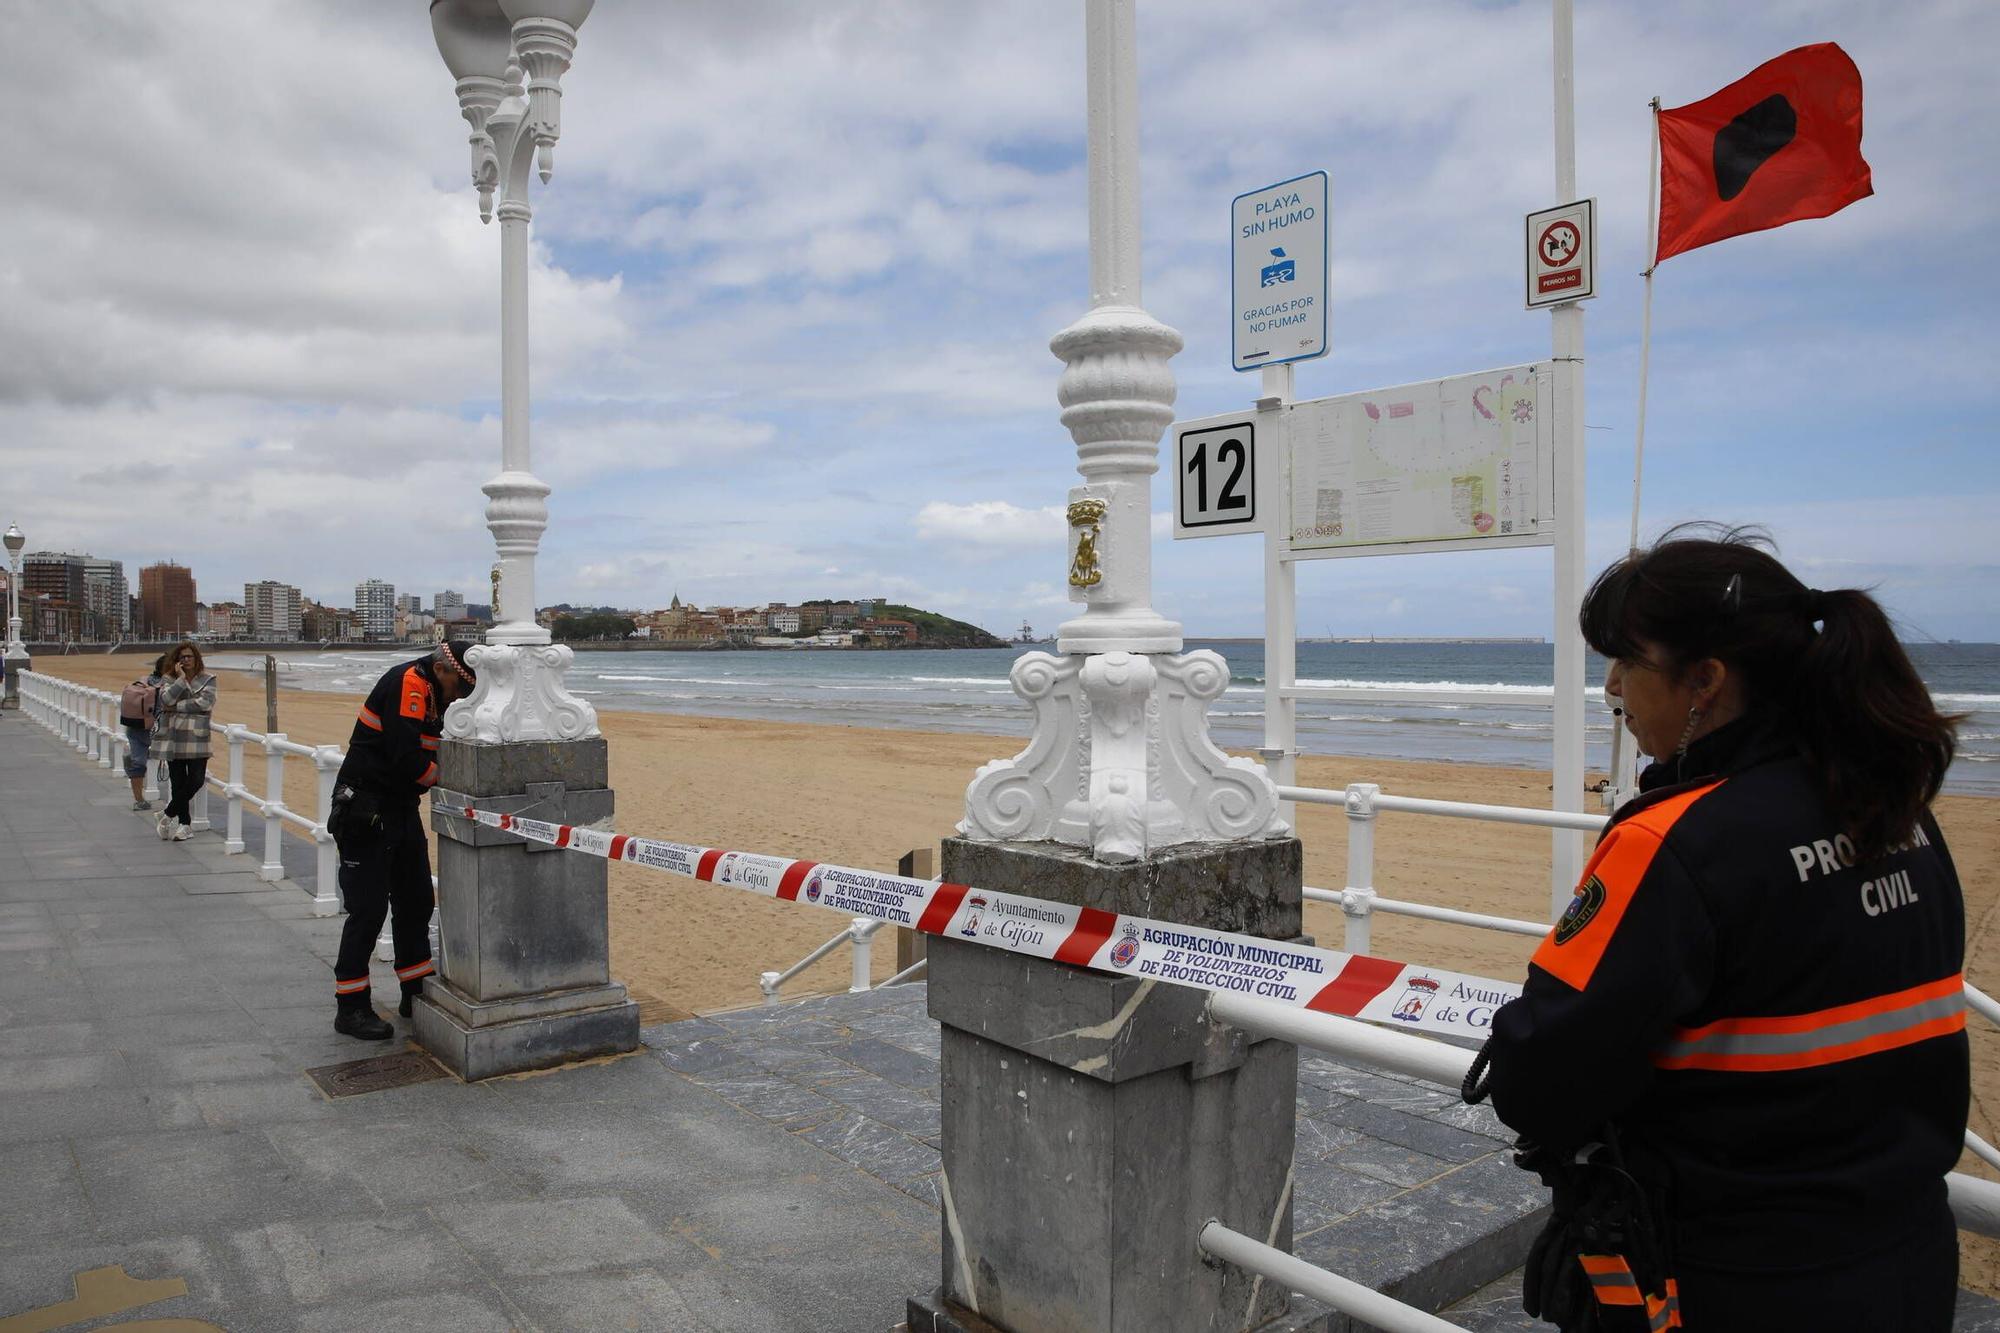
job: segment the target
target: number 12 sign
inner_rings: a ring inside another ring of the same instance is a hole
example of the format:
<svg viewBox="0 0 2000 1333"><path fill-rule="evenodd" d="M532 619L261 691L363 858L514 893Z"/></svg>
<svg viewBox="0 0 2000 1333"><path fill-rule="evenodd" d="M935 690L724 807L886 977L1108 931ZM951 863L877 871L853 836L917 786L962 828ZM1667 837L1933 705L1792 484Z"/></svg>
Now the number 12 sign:
<svg viewBox="0 0 2000 1333"><path fill-rule="evenodd" d="M1176 498L1174 536L1178 539L1261 531L1257 508L1255 429L1252 420L1245 419L1216 424L1197 421L1177 430Z"/></svg>

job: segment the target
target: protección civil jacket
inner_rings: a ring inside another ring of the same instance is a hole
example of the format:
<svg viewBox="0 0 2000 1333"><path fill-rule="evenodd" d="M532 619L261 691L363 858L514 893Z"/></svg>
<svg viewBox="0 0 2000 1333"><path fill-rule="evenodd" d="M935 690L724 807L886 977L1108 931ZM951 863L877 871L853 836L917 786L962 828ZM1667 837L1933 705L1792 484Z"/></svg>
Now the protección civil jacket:
<svg viewBox="0 0 2000 1333"><path fill-rule="evenodd" d="M1523 995L1496 1013L1490 1046L1492 1103L1503 1121L1527 1138L1563 1152L1589 1141L1607 1121L1616 1125L1635 1168L1662 1197L1676 1258L1731 1269L1793 1269L1861 1256L1907 1234L1907 1222L1944 1205L1944 1181L1962 1151L1970 1083L1962 989L1964 918L1959 880L1941 834L1928 812L1908 842L1874 863L1859 865L1800 755L1775 733L1743 718L1691 746L1680 763L1654 764L1600 839L1569 907L1532 957Z"/></svg>
<svg viewBox="0 0 2000 1333"><path fill-rule="evenodd" d="M385 804L414 804L438 779L437 754L442 724L441 695L428 658L397 665L380 677L359 710L337 781Z"/></svg>

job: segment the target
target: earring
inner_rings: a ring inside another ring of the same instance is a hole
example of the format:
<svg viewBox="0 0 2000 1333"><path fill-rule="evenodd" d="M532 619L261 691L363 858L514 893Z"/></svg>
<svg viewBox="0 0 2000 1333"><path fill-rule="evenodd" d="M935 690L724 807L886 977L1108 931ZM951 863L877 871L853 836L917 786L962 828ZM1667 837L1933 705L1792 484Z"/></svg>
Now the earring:
<svg viewBox="0 0 2000 1333"><path fill-rule="evenodd" d="M1702 716L1702 712L1699 706L1691 706L1688 712L1686 724L1678 742L1675 753L1677 759L1684 755Z"/></svg>

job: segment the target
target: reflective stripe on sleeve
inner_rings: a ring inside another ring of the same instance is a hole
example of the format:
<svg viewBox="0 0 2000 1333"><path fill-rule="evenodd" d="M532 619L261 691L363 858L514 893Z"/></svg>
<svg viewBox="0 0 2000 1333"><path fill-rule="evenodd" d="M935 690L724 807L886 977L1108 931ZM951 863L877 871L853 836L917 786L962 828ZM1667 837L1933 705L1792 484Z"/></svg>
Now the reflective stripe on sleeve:
<svg viewBox="0 0 2000 1333"><path fill-rule="evenodd" d="M378 731L382 730L382 724L379 716L364 704L359 711L358 719L363 725Z"/></svg>
<svg viewBox="0 0 2000 1333"><path fill-rule="evenodd" d="M1694 1029L1677 1029L1651 1060L1659 1068L1758 1072L1809 1068L1858 1058L1963 1030L1965 1021L1962 973L1863 1001L1798 1015L1725 1019Z"/></svg>
<svg viewBox="0 0 2000 1333"><path fill-rule="evenodd" d="M419 786L428 787L432 785L438 780L439 770L436 762L430 762L417 781Z"/></svg>
<svg viewBox="0 0 2000 1333"><path fill-rule="evenodd" d="M438 737L430 736L422 736L420 739L421 748L427 751L436 751L439 747L440 742Z"/></svg>

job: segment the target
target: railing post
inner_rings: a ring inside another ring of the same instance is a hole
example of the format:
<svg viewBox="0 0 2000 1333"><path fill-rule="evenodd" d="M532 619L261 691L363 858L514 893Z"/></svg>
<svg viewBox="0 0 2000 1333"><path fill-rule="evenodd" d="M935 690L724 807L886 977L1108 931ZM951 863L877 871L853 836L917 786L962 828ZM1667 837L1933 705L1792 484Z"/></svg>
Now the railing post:
<svg viewBox="0 0 2000 1333"><path fill-rule="evenodd" d="M225 726L229 762L226 792L227 796L225 854L241 854L245 849L243 838L242 816L244 728L242 724L231 723Z"/></svg>
<svg viewBox="0 0 2000 1333"><path fill-rule="evenodd" d="M188 826L191 832L207 831L212 828L212 821L210 817L210 789L208 775L204 769L204 780L190 800Z"/></svg>
<svg viewBox="0 0 2000 1333"><path fill-rule="evenodd" d="M782 973L777 971L767 971L760 974L758 985L763 995L763 1007L776 1007L780 1001L779 993L781 984Z"/></svg>
<svg viewBox="0 0 2000 1333"><path fill-rule="evenodd" d="M258 879L276 882L284 877L282 860L283 766L285 756L279 746L287 737L281 733L271 733L265 737L266 769L264 817L264 859L257 872Z"/></svg>
<svg viewBox="0 0 2000 1333"><path fill-rule="evenodd" d="M324 745L315 748L313 759L318 781L316 824L313 834L316 845L316 868L313 907L316 916L331 916L340 912L341 902L338 887L339 852L328 827L332 799L343 755L338 746Z"/></svg>
<svg viewBox="0 0 2000 1333"><path fill-rule="evenodd" d="M852 943L852 968L850 993L864 992L870 989L872 970L872 937L880 923L868 918L854 918L850 927L850 935Z"/></svg>
<svg viewBox="0 0 2000 1333"><path fill-rule="evenodd" d="M1344 947L1348 953L1367 953L1370 947L1373 899L1376 895L1373 884L1375 799L1380 791L1378 784L1352 783L1347 786L1344 807L1348 821L1347 882L1342 897L1341 907L1346 920Z"/></svg>
<svg viewBox="0 0 2000 1333"><path fill-rule="evenodd" d="M98 766L102 768L110 768L113 762L115 717L110 716L116 697L102 691L93 691L95 727L95 749Z"/></svg>

